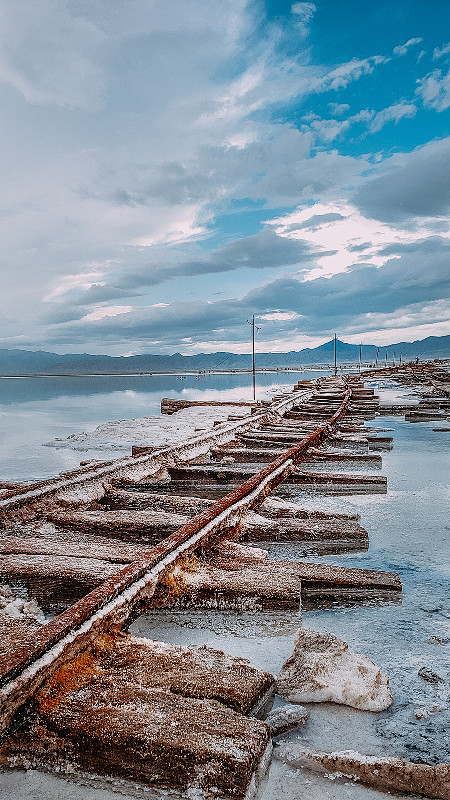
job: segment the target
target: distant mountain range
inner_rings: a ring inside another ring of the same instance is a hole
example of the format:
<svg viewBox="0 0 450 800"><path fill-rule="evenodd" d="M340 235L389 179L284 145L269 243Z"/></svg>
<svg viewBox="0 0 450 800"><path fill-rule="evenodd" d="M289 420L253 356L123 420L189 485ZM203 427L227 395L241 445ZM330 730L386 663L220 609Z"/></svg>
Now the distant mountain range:
<svg viewBox="0 0 450 800"><path fill-rule="evenodd" d="M13 349L0 349L0 376L25 375L128 374L209 370L251 369L251 356L247 354L237 354L225 352L187 356L176 353L170 356L153 354L117 357L103 355L73 354L60 355L50 352ZM283 353L256 353L256 368L292 368L313 365L325 365L334 363L334 341L331 340L317 347ZM384 363L386 353L391 364L395 352L396 362L401 354L403 362L416 359L450 358L450 336L429 337L420 341L396 343L379 348L379 362ZM337 359L339 364L349 364L359 362L359 345L350 344L337 340ZM377 352L377 345L362 345L362 362L374 363Z"/></svg>

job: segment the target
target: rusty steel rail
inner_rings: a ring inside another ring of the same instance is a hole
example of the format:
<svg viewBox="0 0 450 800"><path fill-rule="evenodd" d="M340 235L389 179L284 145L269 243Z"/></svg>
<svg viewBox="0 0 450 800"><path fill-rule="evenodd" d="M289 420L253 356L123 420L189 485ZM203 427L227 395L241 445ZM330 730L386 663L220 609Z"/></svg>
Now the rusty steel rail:
<svg viewBox="0 0 450 800"><path fill-rule="evenodd" d="M309 448L318 444L325 438L329 429L345 412L351 396L351 388L347 385L344 399L335 413L310 434L228 494L204 512L196 516L187 524L152 548L145 555L105 581L84 597L30 636L26 642L0 659L0 733L5 733L18 711L29 699L47 677L66 660L85 648L101 629L119 626L135 612L143 611L154 593L159 577L181 557L188 554L215 535L237 524L245 511L259 502L294 468L295 464L307 457ZM276 405L289 405L290 399Z"/></svg>

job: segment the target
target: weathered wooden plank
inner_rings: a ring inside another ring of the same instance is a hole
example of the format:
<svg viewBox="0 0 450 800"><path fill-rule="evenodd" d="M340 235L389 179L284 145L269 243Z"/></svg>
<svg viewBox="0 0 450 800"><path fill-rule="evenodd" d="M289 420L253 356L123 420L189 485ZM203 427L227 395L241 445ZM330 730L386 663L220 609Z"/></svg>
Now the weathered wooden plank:
<svg viewBox="0 0 450 800"><path fill-rule="evenodd" d="M156 544L169 534L176 531L191 520L189 516L163 511L155 511L150 509L143 511L134 511L132 515L126 511L87 510L79 511L60 510L49 513L48 518L55 524L61 527L89 532L102 533L109 535L125 537L133 536L144 537L146 542Z"/></svg>
<svg viewBox="0 0 450 800"><path fill-rule="evenodd" d="M325 462L331 461L360 463L362 464L381 465L382 461L381 456L373 454L344 452L336 450L317 450L312 448L309 453L308 457L304 463ZM219 448L213 448L210 453L215 459L219 461L223 459L232 459L236 462L263 462L273 460L274 449L256 448L252 449L235 447L230 446Z"/></svg>
<svg viewBox="0 0 450 800"><path fill-rule="evenodd" d="M360 515L356 513L329 512L318 509L305 508L297 503L289 502L272 496L265 499L257 508L258 512L262 512L266 516L278 519L290 518L299 519L318 519L327 521L331 521L336 519L348 521L352 520L356 521L360 521Z"/></svg>
<svg viewBox="0 0 450 800"><path fill-rule="evenodd" d="M249 473L233 465L227 465L220 467L213 466L208 464L185 467L168 467L169 475L173 481L200 483L236 483L245 479ZM284 479L284 483L305 484L342 484L356 486L366 486L386 488L387 480L385 476L360 474L314 472L297 470L293 470Z"/></svg>
<svg viewBox="0 0 450 800"><path fill-rule="evenodd" d="M332 516L327 519L312 517L305 519L301 519L293 517L267 518L257 513L249 512L241 523L240 541L256 542L261 541L270 541L287 542L291 541L312 542L324 541L347 542L351 541L368 544L368 535L366 530L360 526L356 520L340 519Z"/></svg>
<svg viewBox="0 0 450 800"><path fill-rule="evenodd" d="M162 494L150 491L135 490L131 491L114 487L107 489L101 503L108 507L142 510L165 511L193 516L197 514L201 513L214 505L215 501L209 499L186 496L185 497L167 494Z"/></svg>
<svg viewBox="0 0 450 800"><path fill-rule="evenodd" d="M25 586L33 598L46 610L62 610L83 597L108 579L113 580L120 570L124 569L127 559L120 563L98 558L77 558L76 556L60 555L18 553L7 555L0 555L0 573L3 579L14 585ZM3 660L7 661L14 651L10 651ZM37 630L36 634L39 639L43 632Z"/></svg>
<svg viewBox="0 0 450 800"><path fill-rule="evenodd" d="M170 415L186 408L201 406L221 407L234 406L241 407L244 409L257 408L257 404L253 402L239 401L203 401L185 400L170 398L162 398L161 403L161 414L168 414Z"/></svg>
<svg viewBox="0 0 450 800"><path fill-rule="evenodd" d="M55 530L50 532L40 531L38 535L3 535L0 540L0 556L21 555L61 556L79 559L97 559L109 562L113 564L122 564L133 561L148 551L148 545L121 541L120 539L109 538L105 536L96 536L90 533L82 533L66 530L61 536L61 531Z"/></svg>
<svg viewBox="0 0 450 800"><path fill-rule="evenodd" d="M1 761L13 758L16 763L65 771L123 777L156 787L187 789L192 787L206 791L215 787L223 797L244 798L269 746L270 732L265 723L242 714L273 687L273 676L253 668L244 659L232 659L219 652L206 649L178 648L156 642L146 642L127 636L117 640L98 641L93 651L88 651L56 671L35 698L36 716L25 730L10 739L1 749Z"/></svg>
<svg viewBox="0 0 450 800"><path fill-rule="evenodd" d="M293 562L275 561L251 556L243 557L224 542L219 547L204 554L197 566L192 565L187 573L180 576L184 583L184 591L174 603L178 607L202 607L270 609L285 608L297 609L303 596L338 600L342 597L346 600L353 598L396 595L402 590L398 574L377 571L338 567L304 562Z"/></svg>
<svg viewBox="0 0 450 800"><path fill-rule="evenodd" d="M403 415L410 412L412 408L412 405L390 404L386 404L382 403L377 410L377 415L382 416L390 416Z"/></svg>

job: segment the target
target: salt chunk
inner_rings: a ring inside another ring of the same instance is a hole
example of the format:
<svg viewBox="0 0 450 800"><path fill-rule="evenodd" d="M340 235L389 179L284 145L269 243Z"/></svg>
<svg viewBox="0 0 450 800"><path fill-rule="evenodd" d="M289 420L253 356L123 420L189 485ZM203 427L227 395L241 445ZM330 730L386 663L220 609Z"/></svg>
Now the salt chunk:
<svg viewBox="0 0 450 800"><path fill-rule="evenodd" d="M378 712L388 708L392 703L392 695L388 679L372 661L364 655L353 653L348 647L347 643L328 632L321 633L307 628L300 628L296 633L294 651L283 666L277 679L277 692L293 703L318 702L333 702L351 706L358 709Z"/></svg>
<svg viewBox="0 0 450 800"><path fill-rule="evenodd" d="M302 706L296 706L286 705L271 711L266 718L265 721L269 726L271 730L272 736L277 736L291 729L304 724L307 720L309 716L309 711Z"/></svg>

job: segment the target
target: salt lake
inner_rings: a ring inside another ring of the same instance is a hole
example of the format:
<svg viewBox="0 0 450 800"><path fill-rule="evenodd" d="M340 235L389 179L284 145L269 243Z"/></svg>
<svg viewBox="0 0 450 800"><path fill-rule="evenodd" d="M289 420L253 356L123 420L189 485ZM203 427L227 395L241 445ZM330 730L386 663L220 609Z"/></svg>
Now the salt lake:
<svg viewBox="0 0 450 800"><path fill-rule="evenodd" d="M331 704L310 705L310 718L305 727L284 736L284 741L298 741L312 749L335 750L351 749L367 754L380 754L433 763L450 760L450 530L448 511L448 435L433 431L433 423L409 424L401 417L381 417L369 424L393 430L394 450L383 453L382 473L388 477L388 494L338 496L326 499L327 507L360 512L362 525L369 531L370 545L367 552L322 556L309 553L307 559L342 565L398 571L404 587L401 605L362 605L314 609L297 615L290 612L263 612L211 611L175 613L168 610L149 613L137 620L132 629L135 634L178 644L205 645L244 657L276 674L292 649L295 631L300 624L320 630L328 630L347 641L352 650L368 655L389 676L394 696L393 707L377 715ZM77 465L82 458L115 457L129 451L130 443L123 437L111 449L95 450L96 436L52 446L42 446L81 432L91 433L99 423L158 414L161 397L232 400L251 399L251 376L234 374L178 377L166 376L7 379L2 381L0 478L21 480L48 476ZM45 797L54 800L69 796L77 800L111 800L115 798L156 797L152 791L143 791L129 784L73 779L20 771L0 775L0 794L14 800ZM332 779L302 770L296 770L274 759L261 800L379 800L390 797L339 778ZM293 385L298 379L318 376L307 372L258 375L258 397L263 399ZM303 555L300 544L266 545L271 558L301 559ZM288 498L324 506L319 492L309 496L298 486L281 489ZM401 402L413 401L386 384L380 393L386 403L401 395ZM418 674L423 666L443 678L440 684L427 683Z"/></svg>

